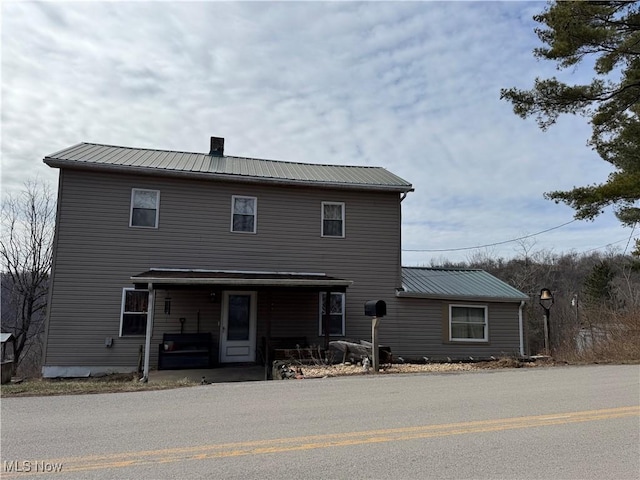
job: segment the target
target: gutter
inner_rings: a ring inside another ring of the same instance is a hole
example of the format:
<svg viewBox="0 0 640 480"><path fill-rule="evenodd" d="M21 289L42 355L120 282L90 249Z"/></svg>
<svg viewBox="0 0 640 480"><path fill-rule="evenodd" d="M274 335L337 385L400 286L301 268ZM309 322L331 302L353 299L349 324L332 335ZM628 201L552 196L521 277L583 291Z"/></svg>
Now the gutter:
<svg viewBox="0 0 640 480"><path fill-rule="evenodd" d="M472 296L461 296L442 294L435 294L415 293L400 291L396 291L396 297L401 298L432 299L430 300L464 301L482 302L505 303L525 302L522 298L504 297Z"/></svg>
<svg viewBox="0 0 640 480"><path fill-rule="evenodd" d="M347 280L311 280L271 279L238 279L222 278L218 279L202 278L178 278L156 277L130 277L133 284L139 284L187 285L229 286L267 286L290 287L348 287L353 284L353 281Z"/></svg>

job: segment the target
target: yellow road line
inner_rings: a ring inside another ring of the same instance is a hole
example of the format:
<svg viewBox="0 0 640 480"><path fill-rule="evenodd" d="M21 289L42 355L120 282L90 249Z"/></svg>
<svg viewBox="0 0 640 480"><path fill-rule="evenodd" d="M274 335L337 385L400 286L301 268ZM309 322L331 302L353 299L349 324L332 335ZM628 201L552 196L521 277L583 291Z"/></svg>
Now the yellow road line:
<svg viewBox="0 0 640 480"><path fill-rule="evenodd" d="M351 432L250 441L165 449L65 458L46 461L63 465L62 473L118 468L164 463L253 455L260 455L277 453L402 441L457 435L491 432L604 420L634 416L640 416L640 406L616 408L510 418L432 425L417 426L356 432ZM2 477L7 478L25 473L7 472L5 468Z"/></svg>

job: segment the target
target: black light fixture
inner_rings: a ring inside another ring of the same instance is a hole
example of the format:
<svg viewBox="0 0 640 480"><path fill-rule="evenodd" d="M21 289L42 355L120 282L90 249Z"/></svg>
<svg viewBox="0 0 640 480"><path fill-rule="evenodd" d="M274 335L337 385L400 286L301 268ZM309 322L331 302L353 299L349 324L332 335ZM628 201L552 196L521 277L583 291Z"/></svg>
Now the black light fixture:
<svg viewBox="0 0 640 480"><path fill-rule="evenodd" d="M544 311L544 333L545 353L549 355L552 351L550 324L549 317L550 319L550 309L554 302L554 298L553 294L550 289L546 288L542 288L540 292L539 303Z"/></svg>

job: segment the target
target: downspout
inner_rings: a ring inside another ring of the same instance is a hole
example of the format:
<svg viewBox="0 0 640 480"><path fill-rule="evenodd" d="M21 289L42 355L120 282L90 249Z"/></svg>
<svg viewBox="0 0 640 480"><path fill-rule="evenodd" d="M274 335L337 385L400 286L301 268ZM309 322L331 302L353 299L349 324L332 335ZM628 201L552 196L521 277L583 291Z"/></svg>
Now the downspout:
<svg viewBox="0 0 640 480"><path fill-rule="evenodd" d="M400 201L398 205L398 218L399 222L398 229L398 241L397 264L397 279L395 287L397 291L402 288L402 208L401 204L405 199L410 191L407 191L402 193L400 197Z"/></svg>
<svg viewBox="0 0 640 480"><path fill-rule="evenodd" d="M153 322L155 298L155 291L152 283L148 283L148 288L149 294L148 301L147 318L145 344L143 377L141 379L142 382L147 383L149 374L149 366L151 342L151 338L153 329Z"/></svg>
<svg viewBox="0 0 640 480"><path fill-rule="evenodd" d="M525 303L524 299L520 302L519 311L519 325L520 347L520 356L523 357L525 356L524 343L523 316L523 310Z"/></svg>

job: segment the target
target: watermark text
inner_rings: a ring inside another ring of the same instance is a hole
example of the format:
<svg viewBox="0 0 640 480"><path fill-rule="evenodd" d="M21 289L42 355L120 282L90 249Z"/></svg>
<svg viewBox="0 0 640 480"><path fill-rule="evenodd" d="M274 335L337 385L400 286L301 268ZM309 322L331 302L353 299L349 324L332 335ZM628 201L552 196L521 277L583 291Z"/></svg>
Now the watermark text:
<svg viewBox="0 0 640 480"><path fill-rule="evenodd" d="M2 473L58 473L62 471L63 467L63 463L32 460L8 461L2 461Z"/></svg>

